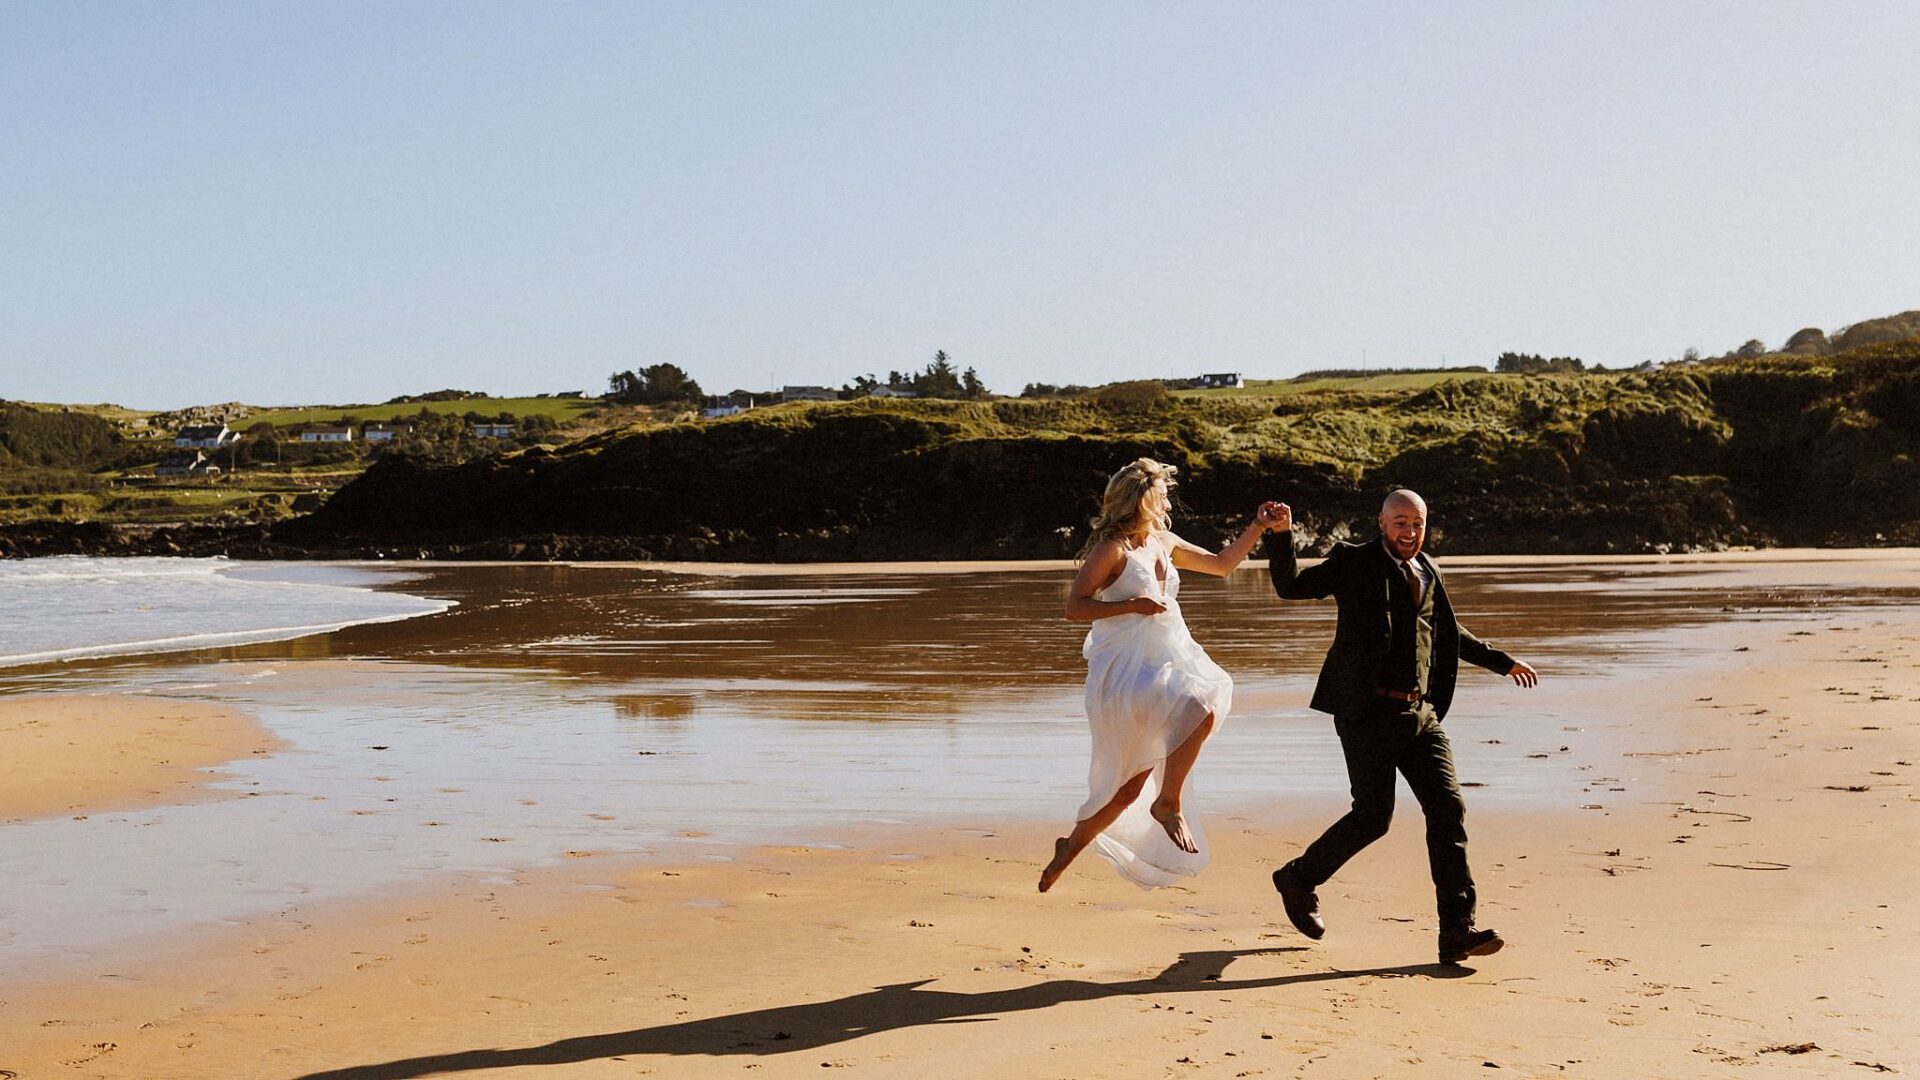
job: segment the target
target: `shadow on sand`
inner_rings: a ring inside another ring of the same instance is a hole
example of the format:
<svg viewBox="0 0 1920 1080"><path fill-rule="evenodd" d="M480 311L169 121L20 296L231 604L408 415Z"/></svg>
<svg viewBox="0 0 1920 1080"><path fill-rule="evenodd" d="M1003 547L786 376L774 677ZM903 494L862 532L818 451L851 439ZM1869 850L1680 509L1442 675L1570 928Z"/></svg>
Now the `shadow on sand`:
<svg viewBox="0 0 1920 1080"><path fill-rule="evenodd" d="M925 1025L988 1022L996 1015L1110 997L1247 990L1368 977L1415 976L1456 979L1473 973L1471 968L1437 964L1319 972L1241 980L1224 980L1224 970L1235 958L1305 951L1293 948L1187 952L1161 973L1149 978L1106 983L1081 980L1052 980L1009 990L966 993L922 989L931 979L889 985L833 1000L753 1010L691 1021L570 1038L535 1046L467 1050L310 1073L298 1080L399 1080L475 1070L565 1064L624 1056L659 1055L772 1055L817 1049L879 1032Z"/></svg>

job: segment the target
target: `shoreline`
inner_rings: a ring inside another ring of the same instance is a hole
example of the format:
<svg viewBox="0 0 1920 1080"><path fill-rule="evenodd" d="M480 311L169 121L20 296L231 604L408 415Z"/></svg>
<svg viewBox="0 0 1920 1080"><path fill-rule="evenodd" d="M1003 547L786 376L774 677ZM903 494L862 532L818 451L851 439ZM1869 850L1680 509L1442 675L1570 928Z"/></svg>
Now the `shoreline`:
<svg viewBox="0 0 1920 1080"><path fill-rule="evenodd" d="M188 635L144 641L78 646L0 659L0 684L10 677L98 661L169 656L293 641L356 628L446 614L458 606L458 601L416 595L405 587L412 580L397 575L438 569L547 567L586 571L629 571L685 576L744 579L775 577L915 575L922 576L1021 573L1071 573L1078 565L1071 560L996 560L908 562L729 563L617 561L527 561L340 559L234 559L233 570L276 564L394 572L397 578L356 587L408 595L442 604L438 609L299 626ZM1659 555L1517 555L1435 556L1442 568L1475 571L1499 568L1658 567L1681 566L1722 567L1836 564L1871 569L1885 565L1920 562L1920 548L1773 548ZM1234 573L1264 574L1267 560L1249 558ZM1320 560L1304 558L1303 567ZM139 556L164 559L178 556Z"/></svg>
<svg viewBox="0 0 1920 1080"><path fill-rule="evenodd" d="M202 522L130 523L53 519L0 525L0 560L58 557L225 557L244 562L337 563L421 563L563 565L632 565L701 567L939 565L968 560L888 560L878 563L821 560L780 563L707 562L660 558L657 553L706 553L717 551L846 552L848 543L823 543L807 537L785 536L777 543L715 548L709 537L549 531L522 535L449 537L441 535L385 538L352 535L301 543L298 517L279 522L224 525ZM1593 553L1568 555L1557 537L1533 538L1555 553L1435 554L1452 559L1562 558L1584 560L1689 558L1776 551L1798 552L1913 551L1914 536L1906 522L1853 533L1788 532L1790 545L1800 545L1811 535L1834 545L1825 547L1752 545L1774 538L1739 526L1725 534L1711 528L1708 535L1612 537L1603 531L1587 534ZM1005 549L1030 554L1061 550L1051 533ZM1004 562L1033 567L1068 564L1069 558L1013 558ZM1512 530L1474 536L1480 546L1513 539ZM994 546L989 542L954 551L938 544L922 550L963 555ZM1372 516L1368 513L1346 520L1364 535ZM274 532L291 528L294 537L275 539ZM1604 553L1607 545L1629 553Z"/></svg>
<svg viewBox="0 0 1920 1080"><path fill-rule="evenodd" d="M361 560L337 560L346 565L399 567L552 565L578 569L627 569L679 574L743 577L824 574L852 575L893 573L948 574L1008 572L1070 571L1079 565L1072 559L1022 560L749 563L665 561L563 560L547 563L508 561L398 560ZM1443 567L1531 567L1715 565L1826 563L1898 563L1920 559L1920 547L1890 547L1886 548L1757 548L1695 553L1570 555L1556 554L1457 555L1436 554L1432 557ZM1266 559L1249 558L1235 572L1266 569ZM1302 566L1319 562L1318 558L1301 558Z"/></svg>

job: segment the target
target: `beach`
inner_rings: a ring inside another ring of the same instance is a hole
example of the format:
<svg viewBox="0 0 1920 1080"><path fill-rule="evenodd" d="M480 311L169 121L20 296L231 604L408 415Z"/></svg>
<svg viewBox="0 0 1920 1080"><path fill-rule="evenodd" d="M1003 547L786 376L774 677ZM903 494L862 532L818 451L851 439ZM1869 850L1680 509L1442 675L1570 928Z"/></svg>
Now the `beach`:
<svg viewBox="0 0 1920 1080"><path fill-rule="evenodd" d="M3 944L19 954L0 978L0 1077L793 1076L833 1069L877 1077L1860 1076L1920 1070L1915 764L1920 748L1920 554L1908 551L1625 560L1463 560L1449 580L1467 625L1542 668L1532 693L1470 670L1447 726L1462 764L1482 925L1499 928L1510 947L1457 968L1438 966L1419 817L1404 789L1393 832L1320 890L1330 933L1310 943L1289 927L1267 877L1345 808L1332 725L1303 707L1331 628L1330 605L1278 605L1256 568L1183 596L1196 635L1240 682L1235 712L1196 772L1215 861L1188 886L1145 893L1089 855L1044 897L1033 880L1078 798L1077 632L1060 622L1058 568L790 568L747 574L702 567L412 568L404 589L456 603L439 614L286 642L0 673L0 738L12 777L48 778L0 803L11 898ZM61 919L148 876L149 897ZM125 763L72 775L75 758Z"/></svg>
<svg viewBox="0 0 1920 1080"><path fill-rule="evenodd" d="M0 822L175 803L212 794L202 785L208 770L247 755L266 755L278 747L277 741L250 716L187 702L168 702L159 709L152 700L110 696L40 695L8 702L0 717Z"/></svg>

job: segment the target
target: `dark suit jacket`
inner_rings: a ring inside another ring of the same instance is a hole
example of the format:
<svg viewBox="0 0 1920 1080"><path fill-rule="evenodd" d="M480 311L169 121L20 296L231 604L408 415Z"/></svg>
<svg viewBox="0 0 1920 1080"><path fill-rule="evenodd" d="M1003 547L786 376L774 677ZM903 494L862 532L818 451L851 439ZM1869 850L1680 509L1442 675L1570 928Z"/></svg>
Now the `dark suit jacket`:
<svg viewBox="0 0 1920 1080"><path fill-rule="evenodd" d="M1310 705L1312 709L1337 715L1358 715L1375 703L1392 635L1392 589L1406 590L1405 578L1379 538L1363 544L1338 544L1322 564L1299 570L1291 532L1268 536L1269 572L1277 594L1284 599L1320 599L1332 595L1338 603L1338 625ZM1427 700L1443 718L1454 694L1459 660L1463 659L1503 676L1513 668L1514 658L1480 640L1458 624L1438 569L1423 553L1416 558L1429 575L1434 598L1433 643Z"/></svg>

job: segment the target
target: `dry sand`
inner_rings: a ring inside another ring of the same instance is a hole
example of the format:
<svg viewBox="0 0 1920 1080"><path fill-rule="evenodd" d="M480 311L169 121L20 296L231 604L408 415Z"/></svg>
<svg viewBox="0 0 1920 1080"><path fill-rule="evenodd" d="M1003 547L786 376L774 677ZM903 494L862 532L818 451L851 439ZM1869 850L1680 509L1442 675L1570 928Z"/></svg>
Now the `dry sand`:
<svg viewBox="0 0 1920 1080"><path fill-rule="evenodd" d="M1920 748L1920 612L1889 608L1848 620L1749 625L1717 666L1655 669L1601 730L1539 732L1539 754L1572 756L1585 780L1564 811L1470 818L1482 919L1510 939L1507 951L1460 968L1437 967L1417 812L1403 803L1395 831L1321 891L1331 932L1312 944L1287 927L1266 876L1342 808L1212 816L1215 865L1186 889L1139 892L1090 856L1045 897L1032 890L1053 830L1018 822L994 831L872 830L850 850L766 849L730 862L648 866L582 851L564 868L275 917L175 944L109 975L0 992L0 1077L246 1078L764 1076L988 1077L1839 1077L1920 1072L1920 861L1912 854L1920 805L1912 784ZM1470 717L1450 720L1456 740L1473 737Z"/></svg>
<svg viewBox="0 0 1920 1080"><path fill-rule="evenodd" d="M135 696L47 694L0 698L0 821L174 804L196 797L220 797L198 787L219 776L214 767L249 755L270 753L280 744L258 722L244 714L204 704Z"/></svg>

